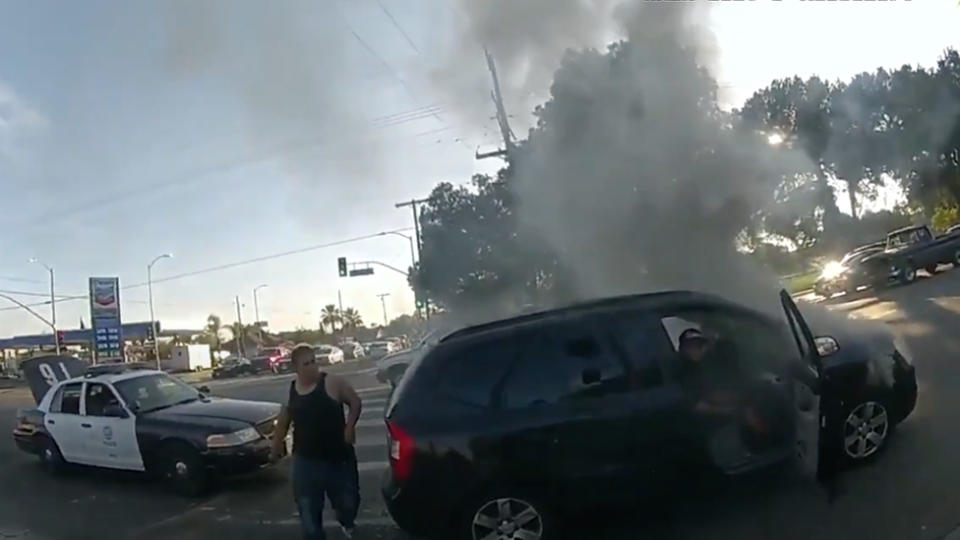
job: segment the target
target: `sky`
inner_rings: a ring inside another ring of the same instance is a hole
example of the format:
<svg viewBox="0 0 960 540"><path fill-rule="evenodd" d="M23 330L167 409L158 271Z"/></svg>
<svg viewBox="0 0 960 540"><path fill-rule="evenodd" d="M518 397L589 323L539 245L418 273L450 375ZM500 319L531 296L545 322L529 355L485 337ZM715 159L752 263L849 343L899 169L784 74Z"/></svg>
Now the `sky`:
<svg viewBox="0 0 960 540"><path fill-rule="evenodd" d="M120 276L123 320L148 321L146 264L162 253L174 254L153 266L155 314L165 328L201 328L211 312L228 323L236 320L236 296L245 322L254 320L252 289L259 285L259 314L274 330L316 326L322 306L339 301L358 309L366 322L382 322L381 292L389 318L413 310L413 296L403 275L378 267L372 277L338 278L336 259L376 260L405 270L411 258L407 239L386 235L202 273L196 271L390 231L413 235L410 208L394 208L397 202L426 196L438 181L466 182L472 174L496 171L502 162L474 159L474 151L494 149L499 141L487 95L489 79L480 46L464 39L466 10L456 0L284 0L271 3L235 0L144 2L102 1L66 2L0 0L0 287L26 302L43 302L48 274L32 257L54 268L58 296L84 296L89 276ZM847 78L860 71L911 64L931 66L946 47L960 48L960 8L955 0L880 2L755 1L711 3L707 23L716 43L709 65L720 85L722 104L733 108L775 77L817 74L828 79ZM516 72L505 68L502 79L515 133L526 133L533 105L547 98L547 86L530 89ZM42 322L2 299L0 337L47 331ZM57 302L58 327L73 328L89 320L89 307L83 299ZM472 86L465 93L449 82L451 73Z"/></svg>

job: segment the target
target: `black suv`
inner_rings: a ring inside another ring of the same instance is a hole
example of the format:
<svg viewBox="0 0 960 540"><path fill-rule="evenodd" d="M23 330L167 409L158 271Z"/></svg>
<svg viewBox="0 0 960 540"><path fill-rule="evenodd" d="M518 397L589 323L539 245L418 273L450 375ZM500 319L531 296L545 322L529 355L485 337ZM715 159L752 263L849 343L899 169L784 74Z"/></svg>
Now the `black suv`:
<svg viewBox="0 0 960 540"><path fill-rule="evenodd" d="M698 486L702 478L726 478L776 464L795 465L803 475L814 476L823 457L856 462L870 459L881 450L893 426L909 414L917 398L914 369L891 343L882 347L832 337L815 338L788 294L781 292L784 316L770 316L714 296L685 292L671 292L601 300L464 329L447 336L411 366L386 405L390 468L385 474L382 489L386 505L397 524L410 533L443 538L551 539L560 528L556 517L585 511L596 505L618 505L649 494L660 497L678 486ZM683 336L698 336L709 352L691 369ZM724 387L739 405L704 407ZM698 369L709 377L692 377L704 385L688 380Z"/></svg>

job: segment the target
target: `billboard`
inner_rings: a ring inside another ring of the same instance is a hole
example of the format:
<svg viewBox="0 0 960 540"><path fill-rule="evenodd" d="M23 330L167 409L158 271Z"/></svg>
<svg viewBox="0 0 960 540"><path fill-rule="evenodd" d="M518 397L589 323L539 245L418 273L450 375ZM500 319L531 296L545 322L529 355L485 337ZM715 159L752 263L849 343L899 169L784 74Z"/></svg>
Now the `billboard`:
<svg viewBox="0 0 960 540"><path fill-rule="evenodd" d="M124 360L123 352L124 348L122 333L119 294L119 279L115 277L104 278L93 277L89 278L89 292L92 327L94 335L94 342L93 346L97 362L115 362Z"/></svg>

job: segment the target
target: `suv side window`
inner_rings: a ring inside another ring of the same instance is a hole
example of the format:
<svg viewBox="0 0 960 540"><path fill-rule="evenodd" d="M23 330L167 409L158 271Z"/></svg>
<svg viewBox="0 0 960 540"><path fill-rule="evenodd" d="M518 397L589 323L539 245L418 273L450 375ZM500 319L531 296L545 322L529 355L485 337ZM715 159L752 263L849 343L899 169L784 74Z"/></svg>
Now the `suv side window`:
<svg viewBox="0 0 960 540"><path fill-rule="evenodd" d="M609 334L616 352L625 358L628 368L631 387L635 390L649 389L663 385L666 355L663 347L664 339L654 319L644 316L640 313L617 313L604 326L604 330Z"/></svg>
<svg viewBox="0 0 960 540"><path fill-rule="evenodd" d="M439 369L436 392L445 398L467 405L484 408L490 406L495 388L504 375L516 361L525 341L522 336L509 335L487 340L451 347L444 356L446 357Z"/></svg>
<svg viewBox="0 0 960 540"><path fill-rule="evenodd" d="M629 384L624 367L609 346L584 320L582 325L566 325L543 332L532 346L527 349L522 360L505 380L502 392L502 404L505 409L521 409L544 404L555 404L565 400L574 400L601 396L629 391Z"/></svg>
<svg viewBox="0 0 960 540"><path fill-rule="evenodd" d="M90 416L104 416L104 409L109 405L119 406L120 404L114 393L105 384L99 383L88 383L86 388L85 399L85 415Z"/></svg>
<svg viewBox="0 0 960 540"><path fill-rule="evenodd" d="M65 414L79 414L82 389L82 383L71 383L61 387L60 406L59 412Z"/></svg>

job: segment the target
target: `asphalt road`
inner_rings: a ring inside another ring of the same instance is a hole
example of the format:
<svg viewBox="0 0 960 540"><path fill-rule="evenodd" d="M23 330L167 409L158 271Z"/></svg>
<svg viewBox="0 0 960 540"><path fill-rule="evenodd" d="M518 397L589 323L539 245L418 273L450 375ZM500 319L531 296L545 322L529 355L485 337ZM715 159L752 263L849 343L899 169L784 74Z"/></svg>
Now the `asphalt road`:
<svg viewBox="0 0 960 540"><path fill-rule="evenodd" d="M840 494L831 502L820 487L782 478L758 480L698 494L698 486L689 486L690 495L672 504L668 510L640 508L628 516L600 513L594 521L570 535L575 538L619 540L646 538L672 540L816 539L929 540L945 538L960 525L960 430L956 429L960 412L960 271L945 271L933 277L923 277L911 286L836 298L826 303L830 309L850 312L851 316L884 321L906 341L918 371L920 398L915 412L899 427L885 452L874 462L841 475ZM18 453L8 437L0 439L0 537L45 538L297 538L299 533L285 466L225 482L215 494L200 500L184 500L137 475L82 471L61 479L46 478L31 457ZM362 500L357 539L398 539L407 538L393 526L379 498L379 479L386 465L384 430L380 418L387 394L367 371L348 375L366 402L358 433ZM288 377L218 381L209 384L214 394L250 399L281 400L286 392ZM12 428L13 409L24 403L24 394L0 390L0 427ZM329 539L340 539L339 533L331 528Z"/></svg>

